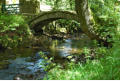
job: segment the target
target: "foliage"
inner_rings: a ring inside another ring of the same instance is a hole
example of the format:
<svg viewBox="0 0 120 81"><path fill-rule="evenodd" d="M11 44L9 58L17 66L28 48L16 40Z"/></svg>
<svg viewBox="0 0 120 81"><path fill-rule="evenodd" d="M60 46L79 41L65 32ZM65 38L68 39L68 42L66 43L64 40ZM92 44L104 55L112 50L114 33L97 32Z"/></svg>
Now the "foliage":
<svg viewBox="0 0 120 81"><path fill-rule="evenodd" d="M60 19L62 20L58 20L53 23L49 24L46 28L43 28L45 29L43 30L48 32L48 30L50 34L51 32L54 33L62 33L59 31L63 28L67 28L66 29L68 33L73 33L80 30L81 32L80 27L80 25L75 21L68 20L64 20ZM75 7L74 9L75 5L74 0L40 0L42 4L43 3L47 5L49 5L53 8L51 9L55 11L56 10L67 10L74 11ZM57 26L54 24L55 22L57 25Z"/></svg>
<svg viewBox="0 0 120 81"><path fill-rule="evenodd" d="M74 0L40 0L41 2L51 6L53 10L74 10L75 5Z"/></svg>
<svg viewBox="0 0 120 81"><path fill-rule="evenodd" d="M52 34L55 33L59 34L62 33L68 34L69 33L73 34L74 32L78 33L76 32L82 32L80 26L80 24L75 21L71 20L67 20L59 19L61 20L57 20L52 23L48 24L48 26L43 28L44 31L51 34L52 32Z"/></svg>
<svg viewBox="0 0 120 81"><path fill-rule="evenodd" d="M116 7L120 7L120 6L116 5L117 4L117 0L113 0L109 1L105 0L89 0L89 4L91 9L93 13L94 18L96 22L96 24L95 28L96 34L100 35L101 37L102 38L108 41L108 38L110 42L110 38L113 38L117 31L116 31L119 27L120 18L119 11Z"/></svg>
<svg viewBox="0 0 120 81"><path fill-rule="evenodd" d="M55 68L51 69L48 73L48 79L53 80L89 80L87 79L91 80L95 79L99 80L103 79L104 80L119 80L120 78L120 60L119 62L120 58L120 34L120 16L119 12L120 7L118 4L117 0L89 0L89 5L93 13L94 18L96 22L94 29L95 29L96 34L102 36L100 37L108 42L112 43L112 47L108 49L108 48L103 47L99 47L96 42L96 55L97 59L91 60L86 60L88 61L84 64L78 63L79 64L71 63L67 63L66 66L68 68L64 69L61 69L62 66L61 65L57 65ZM14 15L2 15L1 13L0 18L0 44L5 47L13 47L18 45L19 43L23 41L23 39L30 35L30 31L25 23L24 19L20 16ZM77 23L73 21L69 21L60 20L56 21L57 25L57 26L53 24L52 26L47 27L43 30L49 31L48 30L53 33L59 32L62 31L61 28L66 28L67 32L71 32L74 33L80 25ZM74 10L74 5L75 7L74 1L70 0L45 0L45 3L52 6L53 8L53 10L62 10L60 9L67 10ZM52 58L48 58L43 52L39 52L40 56L50 63L51 64L52 62ZM90 52L91 51L87 48L84 48L83 50L85 54L89 54ZM54 65L46 66L44 68L46 71ZM40 0L42 1L44 0Z"/></svg>
<svg viewBox="0 0 120 81"><path fill-rule="evenodd" d="M43 52L41 51L37 54L41 55L39 56L45 60L39 65L43 65L42 68L44 68L45 71L47 71L56 65L55 63L52 63L53 58L51 57L52 58L48 58L46 54Z"/></svg>
<svg viewBox="0 0 120 81"><path fill-rule="evenodd" d="M53 69L49 71L48 75L48 79L51 80L119 80L120 78L119 74L120 75L119 65L120 65L119 59L120 55L118 54L120 51L119 49L114 49L117 47L113 47L113 48L105 50L105 48L101 48L97 50L97 53L101 53L105 56L99 59L91 61L89 60L88 59L86 64L80 64L82 63L77 64L69 63L65 66L69 67L66 69L61 69L59 64L58 66L57 66Z"/></svg>
<svg viewBox="0 0 120 81"><path fill-rule="evenodd" d="M1 43L3 47L15 47L19 45L23 40L23 39L27 37L31 34L29 29L27 25L22 17L23 16L13 15L0 14L0 45Z"/></svg>
<svg viewBox="0 0 120 81"><path fill-rule="evenodd" d="M88 59L86 64L84 64L78 63L80 64L69 63L65 66L67 66L67 69L61 69L61 65L56 66L55 68L50 70L48 74L48 79L51 80L96 80L94 79L101 80L119 80L120 78L120 72L119 68L120 62L119 63L120 57L119 51L120 53L120 38L120 33L119 26L120 28L119 21L120 23L119 7L120 7L116 1L118 0L89 0L89 4L93 13L94 18L96 22L95 30L96 34L100 35L101 37L102 38L112 43L113 47L108 49L104 47L96 47L96 57L98 58L91 61L89 60ZM85 53L89 54L89 51L86 47L84 50Z"/></svg>

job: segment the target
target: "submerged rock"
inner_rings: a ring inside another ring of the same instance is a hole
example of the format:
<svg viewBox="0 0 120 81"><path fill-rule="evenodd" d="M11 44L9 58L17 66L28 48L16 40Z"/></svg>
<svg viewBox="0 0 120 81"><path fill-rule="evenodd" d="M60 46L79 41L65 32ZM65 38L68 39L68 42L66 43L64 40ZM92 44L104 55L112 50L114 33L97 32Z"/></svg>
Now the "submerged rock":
<svg viewBox="0 0 120 81"><path fill-rule="evenodd" d="M22 80L21 75L19 74L17 75L12 79L15 80Z"/></svg>

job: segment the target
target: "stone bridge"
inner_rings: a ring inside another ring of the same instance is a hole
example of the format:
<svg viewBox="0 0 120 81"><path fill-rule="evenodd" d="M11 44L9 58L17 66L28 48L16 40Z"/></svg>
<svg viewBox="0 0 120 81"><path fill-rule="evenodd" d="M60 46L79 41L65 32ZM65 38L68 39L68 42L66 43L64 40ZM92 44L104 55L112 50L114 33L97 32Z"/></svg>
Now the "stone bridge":
<svg viewBox="0 0 120 81"><path fill-rule="evenodd" d="M78 21L79 20L77 14L75 12L65 11L50 11L46 12L43 12L33 18L29 21L29 26L35 30L35 31L39 31L40 28L41 30L41 28L49 23L59 19L63 19L72 20Z"/></svg>

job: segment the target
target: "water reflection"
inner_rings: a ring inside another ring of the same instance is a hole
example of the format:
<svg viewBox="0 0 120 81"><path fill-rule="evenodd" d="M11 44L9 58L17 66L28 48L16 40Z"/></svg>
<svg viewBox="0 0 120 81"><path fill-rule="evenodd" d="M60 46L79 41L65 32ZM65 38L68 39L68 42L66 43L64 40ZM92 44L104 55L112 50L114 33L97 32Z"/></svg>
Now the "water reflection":
<svg viewBox="0 0 120 81"><path fill-rule="evenodd" d="M49 38L47 42L45 39L46 43L42 41L42 44L39 45L41 45L40 48L44 49L45 46L49 47L49 49L50 50L46 51L40 49L28 48L17 48L10 50L5 50L5 51L0 53L1 57L0 55L0 67L2 67L0 70L0 79L3 80L12 80L16 77L19 76L21 78L26 80L27 79L43 79L46 74L45 70L44 68L47 64L46 60L39 55L38 53L39 51L43 51L45 55L46 54L49 57L54 57L55 62L63 63L65 61L61 58L69 56L74 50L76 50L80 49L84 47L88 47L92 46L92 44L91 40L87 37L84 36L80 39L76 38L78 39L73 38L75 39L58 40L51 40L50 44L48 44ZM5 67L2 66L7 66Z"/></svg>

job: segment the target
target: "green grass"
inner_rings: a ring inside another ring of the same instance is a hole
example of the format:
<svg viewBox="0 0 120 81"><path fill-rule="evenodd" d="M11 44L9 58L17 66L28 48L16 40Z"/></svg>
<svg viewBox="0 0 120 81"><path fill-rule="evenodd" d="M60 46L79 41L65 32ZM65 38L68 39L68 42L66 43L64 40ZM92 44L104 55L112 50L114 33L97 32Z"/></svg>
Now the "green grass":
<svg viewBox="0 0 120 81"><path fill-rule="evenodd" d="M105 56L99 59L90 61L89 59L86 64L81 64L80 63L78 64L70 63L66 66L69 68L65 69L61 69L60 66L61 65L59 65L52 69L48 72L48 79L51 80L120 80L120 53L119 55L120 51L119 48L115 49L117 47L113 47L112 49L105 50L107 51L103 53L105 53L107 54L104 54ZM102 54L103 52L101 50Z"/></svg>

